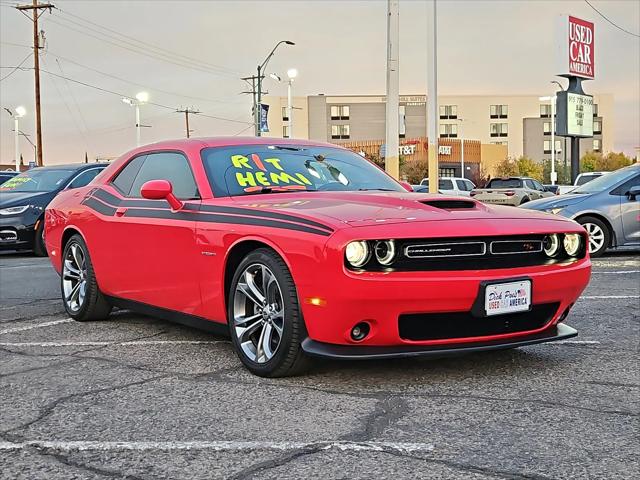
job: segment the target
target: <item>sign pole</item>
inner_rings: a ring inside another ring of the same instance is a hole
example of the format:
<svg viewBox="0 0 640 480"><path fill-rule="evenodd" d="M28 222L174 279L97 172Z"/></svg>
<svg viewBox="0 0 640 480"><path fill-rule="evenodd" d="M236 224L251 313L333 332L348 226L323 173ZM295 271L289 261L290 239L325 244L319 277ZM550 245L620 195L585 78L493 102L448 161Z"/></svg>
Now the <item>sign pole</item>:
<svg viewBox="0 0 640 480"><path fill-rule="evenodd" d="M428 165L429 193L438 193L439 180L438 179L439 172L438 161L438 109L437 86L437 9L436 0L431 0L427 7L427 25L428 37L427 60L427 109Z"/></svg>
<svg viewBox="0 0 640 480"><path fill-rule="evenodd" d="M386 65L387 69L386 88L386 138L385 167L386 172L398 180L400 175L399 168L399 0L388 0L387 35L387 60Z"/></svg>

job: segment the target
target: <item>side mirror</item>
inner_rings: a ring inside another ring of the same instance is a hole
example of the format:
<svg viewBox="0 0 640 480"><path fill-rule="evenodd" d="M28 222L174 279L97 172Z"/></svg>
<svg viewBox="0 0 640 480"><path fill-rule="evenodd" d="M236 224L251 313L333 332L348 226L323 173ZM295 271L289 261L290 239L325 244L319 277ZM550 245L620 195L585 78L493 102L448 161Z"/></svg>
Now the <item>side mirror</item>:
<svg viewBox="0 0 640 480"><path fill-rule="evenodd" d="M166 200L169 204L172 210L175 211L179 210L185 205L172 193L172 186L170 182L166 180L152 180L143 184L141 188L141 194L143 198L155 200Z"/></svg>
<svg viewBox="0 0 640 480"><path fill-rule="evenodd" d="M640 185L635 185L637 186L632 186L626 194L630 201L631 200L636 200L639 195L640 197Z"/></svg>
<svg viewBox="0 0 640 480"><path fill-rule="evenodd" d="M403 188L409 192L414 192L414 190L410 183L401 181L400 183L403 187Z"/></svg>

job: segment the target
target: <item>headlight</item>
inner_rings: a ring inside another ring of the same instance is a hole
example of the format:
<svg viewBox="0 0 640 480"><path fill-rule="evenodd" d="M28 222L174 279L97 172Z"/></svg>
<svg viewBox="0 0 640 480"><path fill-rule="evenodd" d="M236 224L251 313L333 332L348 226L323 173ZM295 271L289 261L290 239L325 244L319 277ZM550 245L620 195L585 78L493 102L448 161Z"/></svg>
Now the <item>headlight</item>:
<svg viewBox="0 0 640 480"><path fill-rule="evenodd" d="M395 255L395 244L393 240L388 240L384 241L378 241L375 246L375 255L378 262L382 265L386 266L392 263L394 259Z"/></svg>
<svg viewBox="0 0 640 480"><path fill-rule="evenodd" d="M345 251L345 255L348 262L354 267L360 267L368 261L369 257L369 247L365 241L354 241L347 244Z"/></svg>
<svg viewBox="0 0 640 480"><path fill-rule="evenodd" d="M565 234L563 244L564 244L564 248L566 252L569 256L577 256L579 252L581 245L581 235L573 233L571 234Z"/></svg>
<svg viewBox="0 0 640 480"><path fill-rule="evenodd" d="M30 206L29 205L25 205L23 206L19 206L11 207L3 209L0 209L0 215L16 215L24 213Z"/></svg>
<svg viewBox="0 0 640 480"><path fill-rule="evenodd" d="M543 242L543 246L546 256L553 257L557 255L559 251L559 244L560 246L559 238L557 234L551 234L544 237Z"/></svg>

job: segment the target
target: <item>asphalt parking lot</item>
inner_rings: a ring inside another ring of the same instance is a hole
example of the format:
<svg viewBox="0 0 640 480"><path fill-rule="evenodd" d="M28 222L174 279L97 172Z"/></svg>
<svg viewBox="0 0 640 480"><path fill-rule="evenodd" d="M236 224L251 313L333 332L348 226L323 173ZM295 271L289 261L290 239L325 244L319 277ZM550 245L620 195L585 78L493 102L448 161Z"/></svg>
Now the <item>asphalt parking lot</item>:
<svg viewBox="0 0 640 480"><path fill-rule="evenodd" d="M406 360L362 363L321 362L307 376L274 380L256 378L242 368L226 339L124 311L113 314L110 321L79 324L65 316L58 290L58 278L46 259L14 254L0 254L0 477L10 479L91 479L328 478L512 478L517 479L638 478L640 470L638 451L640 388L638 361L640 294L640 255L623 251L595 260L591 284L566 321L580 331L579 337L563 342L441 360Z"/></svg>

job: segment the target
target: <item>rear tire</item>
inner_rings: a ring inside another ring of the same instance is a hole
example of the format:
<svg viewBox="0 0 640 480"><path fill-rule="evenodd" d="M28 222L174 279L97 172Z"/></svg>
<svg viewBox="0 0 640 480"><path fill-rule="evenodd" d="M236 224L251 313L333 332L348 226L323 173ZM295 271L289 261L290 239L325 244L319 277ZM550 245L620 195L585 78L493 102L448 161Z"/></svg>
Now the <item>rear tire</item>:
<svg viewBox="0 0 640 480"><path fill-rule="evenodd" d="M576 220L586 229L589 236L589 253L592 258L596 258L602 256L611 243L611 232L605 223L596 217L586 216Z"/></svg>
<svg viewBox="0 0 640 480"><path fill-rule="evenodd" d="M102 320L108 317L112 307L98 288L97 282L87 246L82 237L76 234L71 237L64 247L62 258L61 291L65 309L69 316L75 320L82 321Z"/></svg>
<svg viewBox="0 0 640 480"><path fill-rule="evenodd" d="M521 200L520 205L521 205L526 203L530 201L531 200L527 197L525 197Z"/></svg>
<svg viewBox="0 0 640 480"><path fill-rule="evenodd" d="M35 256L44 257L48 256L44 241L44 220L40 219L37 227L34 233L33 252Z"/></svg>
<svg viewBox="0 0 640 480"><path fill-rule="evenodd" d="M260 248L246 255L237 268L232 280L228 296L228 322L232 342L241 361L248 370L256 375L264 377L279 377L296 375L305 370L309 362L301 347L301 343L306 337L306 330L300 309L297 293L293 279L284 261L272 249Z"/></svg>

